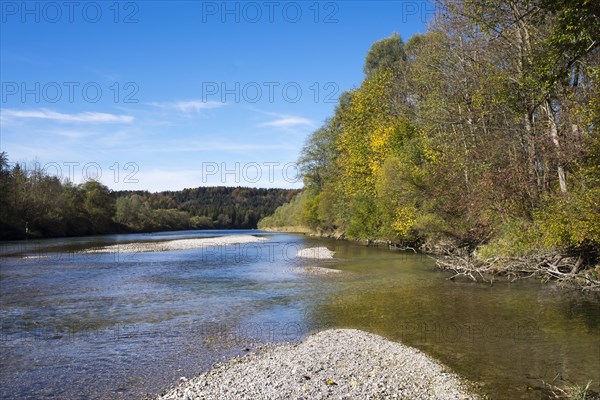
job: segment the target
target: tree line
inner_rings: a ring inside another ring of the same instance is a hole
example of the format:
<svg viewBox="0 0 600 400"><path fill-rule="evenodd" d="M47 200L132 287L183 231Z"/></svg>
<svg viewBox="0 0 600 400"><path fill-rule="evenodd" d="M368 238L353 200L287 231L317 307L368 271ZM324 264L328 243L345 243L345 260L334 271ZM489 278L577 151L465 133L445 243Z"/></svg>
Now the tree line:
<svg viewBox="0 0 600 400"><path fill-rule="evenodd" d="M308 138L299 160L304 177L304 192L258 226L303 224L324 234L337 232L353 239L380 239L447 252L453 249L477 258L517 257L551 249L580 258L572 264L575 271L598 262L600 243L600 2L567 0L485 0L444 0L437 2L438 13L424 34L416 34L406 42L397 34L374 43L366 57L362 85L342 95L332 116Z"/></svg>
<svg viewBox="0 0 600 400"><path fill-rule="evenodd" d="M113 191L99 182L92 180L79 184L61 180L54 176L47 174L37 167L29 171L19 164L9 165L7 153L2 152L0 156L0 240L48 237L76 236L97 234L192 229L254 229L261 218L274 212L277 207L292 199L298 190L233 187L204 187L155 193L144 191Z"/></svg>

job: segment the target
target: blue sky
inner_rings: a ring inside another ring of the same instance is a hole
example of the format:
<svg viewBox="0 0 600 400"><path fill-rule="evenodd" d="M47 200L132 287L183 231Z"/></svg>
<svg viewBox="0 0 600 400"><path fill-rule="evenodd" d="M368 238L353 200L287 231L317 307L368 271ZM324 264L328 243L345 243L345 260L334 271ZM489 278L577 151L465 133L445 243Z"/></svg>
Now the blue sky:
<svg viewBox="0 0 600 400"><path fill-rule="evenodd" d="M362 65L371 43L397 32L406 40L415 33L425 31L425 20L433 14L433 6L422 1L252 2L164 2L154 1L120 2L23 2L1 1L0 6L0 149L7 152L11 161L26 162L29 169L35 161L49 172L77 182L96 177L112 189L161 191L212 185L272 187L302 187L293 165L306 138L330 116L340 93L358 86L363 78Z"/></svg>

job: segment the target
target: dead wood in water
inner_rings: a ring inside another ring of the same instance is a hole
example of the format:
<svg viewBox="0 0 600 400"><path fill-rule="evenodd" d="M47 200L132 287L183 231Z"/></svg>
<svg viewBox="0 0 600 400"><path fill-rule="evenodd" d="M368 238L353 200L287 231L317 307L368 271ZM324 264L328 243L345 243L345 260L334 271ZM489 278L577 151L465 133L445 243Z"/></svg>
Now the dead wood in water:
<svg viewBox="0 0 600 400"><path fill-rule="evenodd" d="M453 249L442 256L435 258L437 267L444 270L451 271L455 274L447 279L451 280L464 276L475 282L484 282L492 284L495 276L504 276L512 282L519 280L533 277L538 278L545 282L553 281L566 286L576 286L584 290L600 290L600 265L584 268L584 263L582 257L576 257L566 256L553 251L548 251L520 257L495 257L484 260L478 260L472 253L468 253L465 249Z"/></svg>

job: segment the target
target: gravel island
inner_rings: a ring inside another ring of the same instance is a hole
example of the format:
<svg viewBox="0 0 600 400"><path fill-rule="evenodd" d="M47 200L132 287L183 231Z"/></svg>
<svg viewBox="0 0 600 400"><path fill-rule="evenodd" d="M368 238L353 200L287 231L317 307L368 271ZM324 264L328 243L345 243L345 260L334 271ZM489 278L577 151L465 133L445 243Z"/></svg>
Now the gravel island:
<svg viewBox="0 0 600 400"><path fill-rule="evenodd" d="M330 329L311 335L300 343L275 346L266 346L247 356L235 358L201 375L189 380L182 378L183 383L159 396L156 400L231 399L453 399L479 399L468 384L441 364L420 351L386 339L380 336L353 329Z"/></svg>
<svg viewBox="0 0 600 400"><path fill-rule="evenodd" d="M164 241L143 242L123 243L85 250L83 253L129 253L152 252L172 251L177 250L202 249L208 247L223 246L241 244L258 243L270 240L267 238L259 237L251 235L232 235L228 236L223 236L203 238L180 239Z"/></svg>
<svg viewBox="0 0 600 400"><path fill-rule="evenodd" d="M300 258L319 259L325 260L332 259L335 252L330 250L325 247L313 247L311 248L307 248L297 251L296 256Z"/></svg>

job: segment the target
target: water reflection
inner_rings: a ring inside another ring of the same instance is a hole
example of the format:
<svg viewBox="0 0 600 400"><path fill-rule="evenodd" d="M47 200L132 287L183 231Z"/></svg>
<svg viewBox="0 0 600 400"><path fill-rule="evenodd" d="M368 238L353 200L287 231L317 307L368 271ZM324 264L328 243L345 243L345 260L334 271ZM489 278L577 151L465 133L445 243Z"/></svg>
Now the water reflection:
<svg viewBox="0 0 600 400"><path fill-rule="evenodd" d="M329 299L318 306L315 311L324 325L358 327L419 348L442 360L458 372L481 384L483 391L493 398L542 398L541 390L531 390L559 377L555 384L585 384L591 379L597 391L600 378L600 335L597 328L600 320L600 308L598 298L560 290L534 282L522 282L511 284L498 282L493 286L463 282L450 282L444 279L445 274L435 270L432 261L420 256L405 254L395 257L385 252L365 248L358 250L345 250L350 261L339 266L356 273L342 279L339 285L340 290L331 294Z"/></svg>
<svg viewBox="0 0 600 400"><path fill-rule="evenodd" d="M534 282L497 283L493 286L463 282L449 282L428 257L365 247L349 243L315 239L292 235L270 234L271 242L260 250L231 246L219 249L130 254L85 254L80 250L114 243L241 234L237 231L214 232L187 232L144 235L121 235L41 241L30 243L4 243L1 248L0 287L1 342L0 394L2 398L132 398L160 391L184 376L200 373L215 362L266 341L297 341L312 331L333 327L357 327L415 346L438 358L463 375L481 384L483 391L495 398L541 398L541 391L528 389L553 380L558 373L563 382L586 383L590 378L598 391L600 364L600 299L560 290ZM296 248L315 245L337 250L335 261L294 259ZM345 273L324 276L298 273L303 265L323 265L341 270Z"/></svg>

